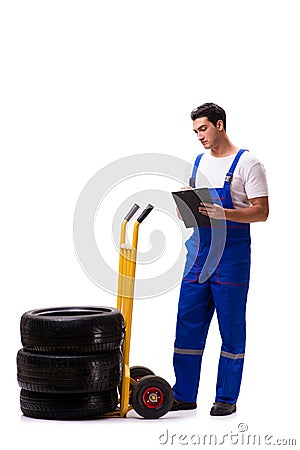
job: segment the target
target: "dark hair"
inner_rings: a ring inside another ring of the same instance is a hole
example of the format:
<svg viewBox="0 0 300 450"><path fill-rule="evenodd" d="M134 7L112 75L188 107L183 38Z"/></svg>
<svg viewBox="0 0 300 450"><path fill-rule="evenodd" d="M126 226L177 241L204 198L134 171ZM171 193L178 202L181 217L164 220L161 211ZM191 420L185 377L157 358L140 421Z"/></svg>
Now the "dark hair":
<svg viewBox="0 0 300 450"><path fill-rule="evenodd" d="M194 120L201 117L207 117L208 120L213 123L215 127L217 123L220 120L224 121L223 122L225 132L226 130L226 114L224 109L217 105L213 103L205 103L200 106L194 109L191 113L191 119Z"/></svg>

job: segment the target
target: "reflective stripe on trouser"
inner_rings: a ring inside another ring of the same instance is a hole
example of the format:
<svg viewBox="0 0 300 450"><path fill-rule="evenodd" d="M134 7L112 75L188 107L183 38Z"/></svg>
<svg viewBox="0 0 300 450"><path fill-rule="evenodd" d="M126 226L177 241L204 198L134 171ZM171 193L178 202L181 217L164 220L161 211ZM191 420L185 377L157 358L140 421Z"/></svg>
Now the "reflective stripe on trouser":
<svg viewBox="0 0 300 450"><path fill-rule="evenodd" d="M201 283L184 280L181 286L177 321L175 347L173 360L176 382L173 388L175 398L181 401L195 402L197 397L203 352L209 327L215 309L216 309L222 342L221 352L219 362L216 395L216 401L232 403L236 403L239 393L243 367L245 347L245 313L248 287L248 283L234 285L218 284L215 273L206 282ZM196 342L198 348L194 347Z"/></svg>

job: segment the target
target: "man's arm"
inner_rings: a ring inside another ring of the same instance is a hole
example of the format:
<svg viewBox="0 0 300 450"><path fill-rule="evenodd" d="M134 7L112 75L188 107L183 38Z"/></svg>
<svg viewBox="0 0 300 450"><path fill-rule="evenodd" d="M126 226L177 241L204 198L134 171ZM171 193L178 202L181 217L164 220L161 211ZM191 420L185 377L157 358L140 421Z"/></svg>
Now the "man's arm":
<svg viewBox="0 0 300 450"><path fill-rule="evenodd" d="M208 216L215 219L224 219L224 215L227 220L244 223L248 223L266 221L269 214L269 210L268 197L266 196L264 197L260 197L249 199L251 206L245 208L239 209L227 209L215 204L207 204L200 205L199 210L200 213Z"/></svg>

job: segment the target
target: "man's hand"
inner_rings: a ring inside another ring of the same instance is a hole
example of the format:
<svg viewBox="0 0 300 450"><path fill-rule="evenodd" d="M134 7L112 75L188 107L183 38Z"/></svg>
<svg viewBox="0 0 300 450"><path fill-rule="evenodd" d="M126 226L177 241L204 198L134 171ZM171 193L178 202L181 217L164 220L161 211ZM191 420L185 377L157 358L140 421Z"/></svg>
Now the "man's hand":
<svg viewBox="0 0 300 450"><path fill-rule="evenodd" d="M208 203L201 203L199 208L199 212L204 215L214 219L225 219L225 212L224 208L216 204Z"/></svg>
<svg viewBox="0 0 300 450"><path fill-rule="evenodd" d="M177 215L180 220L183 220L179 210L176 206L176 209ZM187 190L193 189L192 188L188 186L185 186L181 188L182 191Z"/></svg>

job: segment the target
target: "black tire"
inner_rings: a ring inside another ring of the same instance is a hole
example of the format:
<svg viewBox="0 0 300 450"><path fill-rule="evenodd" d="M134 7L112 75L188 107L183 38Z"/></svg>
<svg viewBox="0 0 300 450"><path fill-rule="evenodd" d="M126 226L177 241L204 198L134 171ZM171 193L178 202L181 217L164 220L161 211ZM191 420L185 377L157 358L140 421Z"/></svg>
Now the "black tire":
<svg viewBox="0 0 300 450"><path fill-rule="evenodd" d="M97 417L115 410L118 403L118 396L117 389L108 390L103 392L80 394L45 394L27 391L22 388L20 395L20 406L22 411L25 416L38 419L63 420L85 419Z"/></svg>
<svg viewBox="0 0 300 450"><path fill-rule="evenodd" d="M121 382L122 356L121 352L118 350L96 354L84 355L50 355L30 352L21 348L18 353L17 358L17 377L20 387L26 390L45 393L73 393L96 392L114 388Z"/></svg>
<svg viewBox="0 0 300 450"><path fill-rule="evenodd" d="M136 381L138 381L145 376L150 375L155 375L153 371L146 367L142 366L134 366L130 368L130 377Z"/></svg>
<svg viewBox="0 0 300 450"><path fill-rule="evenodd" d="M120 311L116 308L104 307L57 307L59 308L37 309L26 312L22 315L20 325L22 346L28 350L42 352L52 354L84 354L93 352L108 351L119 349L123 342L125 333L124 320Z"/></svg>
<svg viewBox="0 0 300 450"><path fill-rule="evenodd" d="M156 419L166 414L171 408L173 404L173 392L171 387L167 381L160 377L151 375L149 375L140 379L133 387L131 397L131 402L134 410L141 416L148 419Z"/></svg>

